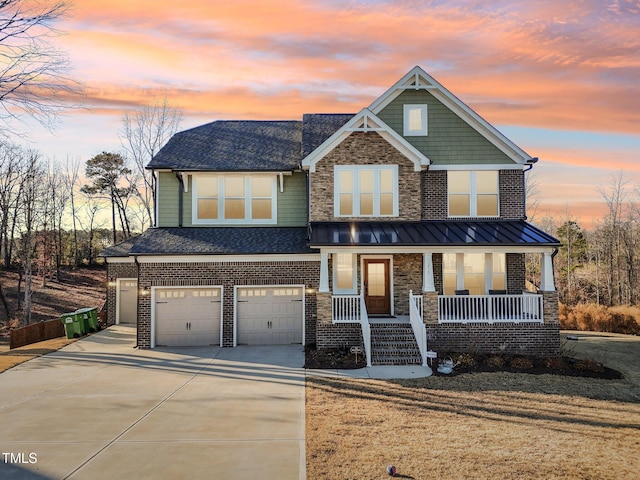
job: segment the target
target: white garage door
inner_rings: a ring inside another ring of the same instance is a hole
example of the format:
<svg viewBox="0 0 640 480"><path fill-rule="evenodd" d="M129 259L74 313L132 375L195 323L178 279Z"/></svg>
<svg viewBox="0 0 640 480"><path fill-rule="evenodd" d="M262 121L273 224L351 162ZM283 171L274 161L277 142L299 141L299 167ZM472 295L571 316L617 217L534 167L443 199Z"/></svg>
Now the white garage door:
<svg viewBox="0 0 640 480"><path fill-rule="evenodd" d="M303 309L303 287L261 287L259 288L239 288L237 294L237 343L253 345L286 344L293 344L302 343Z"/></svg>
<svg viewBox="0 0 640 480"><path fill-rule="evenodd" d="M220 345L221 289L208 287L195 287L193 288L158 288L155 292L155 346L197 346Z"/></svg>
<svg viewBox="0 0 640 480"><path fill-rule="evenodd" d="M135 324L137 320L137 279L120 279L118 282L118 311L117 324Z"/></svg>

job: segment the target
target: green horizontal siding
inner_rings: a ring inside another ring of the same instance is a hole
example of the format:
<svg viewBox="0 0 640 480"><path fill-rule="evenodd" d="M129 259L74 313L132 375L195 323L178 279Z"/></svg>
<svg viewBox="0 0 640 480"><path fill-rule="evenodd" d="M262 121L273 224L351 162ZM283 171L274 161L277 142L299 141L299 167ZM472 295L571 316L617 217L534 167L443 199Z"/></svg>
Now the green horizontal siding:
<svg viewBox="0 0 640 480"><path fill-rule="evenodd" d="M301 172L297 172L290 176L284 176L284 191L280 192L279 184L277 198L278 218L277 225L282 227L301 226L305 226L307 221L307 195L306 174Z"/></svg>
<svg viewBox="0 0 640 480"><path fill-rule="evenodd" d="M277 199L278 217L276 226L286 227L295 226L305 226L307 221L307 204L306 173L297 172L292 175L284 175L284 191L280 193L280 185L278 179ZM180 185L174 173L168 172L160 172L158 182L158 227L175 227L179 225L178 219L179 211L179 191ZM188 192L183 192L183 227L192 227L192 177L189 176Z"/></svg>
<svg viewBox="0 0 640 480"><path fill-rule="evenodd" d="M428 112L428 136L415 136L403 137L431 160L434 165L461 164L513 164L511 159L428 92L424 90L407 90L402 93L381 111L378 115L384 122L401 135L403 134L403 104L426 104Z"/></svg>

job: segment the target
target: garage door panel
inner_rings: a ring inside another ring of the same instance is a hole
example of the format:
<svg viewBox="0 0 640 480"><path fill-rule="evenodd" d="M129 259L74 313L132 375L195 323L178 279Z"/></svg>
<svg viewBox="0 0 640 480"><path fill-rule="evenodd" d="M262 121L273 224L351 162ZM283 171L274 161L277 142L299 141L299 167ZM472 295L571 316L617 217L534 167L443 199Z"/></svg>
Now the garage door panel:
<svg viewBox="0 0 640 480"><path fill-rule="evenodd" d="M220 344L221 288L193 287L195 288L169 288L156 290L155 329L156 335L155 344L165 346L204 346Z"/></svg>
<svg viewBox="0 0 640 480"><path fill-rule="evenodd" d="M237 339L239 344L283 344L302 343L302 332L303 312L302 291L300 287L270 287L266 288L243 288L238 290L237 317Z"/></svg>

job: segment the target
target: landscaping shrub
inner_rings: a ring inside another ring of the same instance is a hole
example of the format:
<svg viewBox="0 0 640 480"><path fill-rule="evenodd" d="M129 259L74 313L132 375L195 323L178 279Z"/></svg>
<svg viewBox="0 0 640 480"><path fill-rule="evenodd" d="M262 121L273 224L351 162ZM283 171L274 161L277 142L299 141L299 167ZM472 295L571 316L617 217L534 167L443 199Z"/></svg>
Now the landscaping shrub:
<svg viewBox="0 0 640 480"><path fill-rule="evenodd" d="M560 325L562 329L606 332L628 334L636 335L640 334L640 308L632 306L625 306L607 307L602 305L592 304L580 304L571 306L560 304L559 313Z"/></svg>

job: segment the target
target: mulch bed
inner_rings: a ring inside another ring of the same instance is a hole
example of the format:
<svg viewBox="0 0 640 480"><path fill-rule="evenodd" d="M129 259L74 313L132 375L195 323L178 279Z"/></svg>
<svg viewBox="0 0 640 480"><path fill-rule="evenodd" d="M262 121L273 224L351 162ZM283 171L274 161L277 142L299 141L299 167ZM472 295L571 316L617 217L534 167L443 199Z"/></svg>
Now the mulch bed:
<svg viewBox="0 0 640 480"><path fill-rule="evenodd" d="M578 359L564 356L560 357L529 357L505 354L484 354L452 353L441 356L439 360L450 357L456 365L451 374L445 374L437 371L438 363L434 361L433 372L434 376L447 376L471 373L490 372L501 372L538 374L545 374L606 379L623 379L622 373L589 359Z"/></svg>
<svg viewBox="0 0 640 480"><path fill-rule="evenodd" d="M531 357L503 354L490 354L446 353L433 362L432 368L434 376L453 376L486 372L503 372L537 374L547 374L605 379L619 379L623 378L621 373L592 360L585 360L568 357L553 357L545 358ZM312 369L358 369L366 366L366 359L362 353L357 356L346 349L333 349L319 350L308 346L305 350L305 368ZM437 371L438 362L449 357L457 364L450 374L441 373Z"/></svg>
<svg viewBox="0 0 640 480"><path fill-rule="evenodd" d="M364 354L357 354L357 362L355 354L350 353L348 349L331 349L317 350L314 346L305 348L305 368L310 369L356 369L366 367L366 358Z"/></svg>

